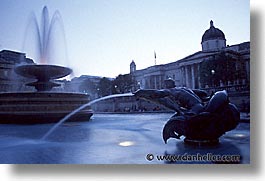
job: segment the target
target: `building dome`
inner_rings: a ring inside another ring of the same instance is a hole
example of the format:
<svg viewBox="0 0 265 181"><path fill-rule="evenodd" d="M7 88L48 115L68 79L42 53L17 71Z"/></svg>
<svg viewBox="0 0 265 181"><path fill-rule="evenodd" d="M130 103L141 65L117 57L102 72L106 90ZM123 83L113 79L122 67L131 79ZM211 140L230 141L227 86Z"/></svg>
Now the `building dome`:
<svg viewBox="0 0 265 181"><path fill-rule="evenodd" d="M210 28L207 30L205 32L202 37L202 42L209 40L216 39L220 39L225 40L225 36L223 32L219 29L214 27L213 22L211 19L210 24Z"/></svg>
<svg viewBox="0 0 265 181"><path fill-rule="evenodd" d="M219 50L226 46L226 41L224 33L219 29L214 27L213 22L211 19L210 24L210 28L207 30L205 32L202 37L202 41L201 43L203 47L202 46L203 51L218 50Z"/></svg>

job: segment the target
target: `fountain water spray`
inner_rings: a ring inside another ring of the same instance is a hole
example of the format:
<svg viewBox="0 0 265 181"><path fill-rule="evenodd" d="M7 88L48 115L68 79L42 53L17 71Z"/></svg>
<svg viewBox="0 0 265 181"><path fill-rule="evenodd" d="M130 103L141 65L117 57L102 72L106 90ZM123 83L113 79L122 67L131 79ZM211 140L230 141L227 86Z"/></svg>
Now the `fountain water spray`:
<svg viewBox="0 0 265 181"><path fill-rule="evenodd" d="M97 99L94 100L88 103L81 106L67 115L52 127L40 140L44 140L53 133L56 129L58 127L66 121L72 116L79 112L80 111L86 108L87 107L91 106L91 105L103 100L114 98L121 97L133 96L135 94L129 93L126 93L122 94L116 94L107 96Z"/></svg>
<svg viewBox="0 0 265 181"><path fill-rule="evenodd" d="M36 46L33 45L36 50L37 55L35 57L41 64L54 63L54 61L62 60L64 61L60 63L62 64L67 64L68 60L66 41L64 28L62 19L59 11L57 9L50 20L48 9L46 6L42 9L42 14L40 23L38 23L35 13L32 13L30 17L29 22L26 29L24 38L23 43L23 51L25 51L26 45L28 45L32 46L32 38L36 38L35 39ZM62 39L62 44L59 45L60 49L56 48L58 47L58 43L59 41L56 42L57 46L56 47L52 46L56 43L53 42L56 41L60 36ZM63 55L64 58L59 58L54 55L60 56L59 55ZM57 26L60 33L55 33L56 29ZM59 51L60 50L64 51L62 53L58 53ZM30 42L26 42L29 38ZM36 36L32 37L32 34ZM32 50L32 48L29 49ZM35 31L33 32L30 31Z"/></svg>

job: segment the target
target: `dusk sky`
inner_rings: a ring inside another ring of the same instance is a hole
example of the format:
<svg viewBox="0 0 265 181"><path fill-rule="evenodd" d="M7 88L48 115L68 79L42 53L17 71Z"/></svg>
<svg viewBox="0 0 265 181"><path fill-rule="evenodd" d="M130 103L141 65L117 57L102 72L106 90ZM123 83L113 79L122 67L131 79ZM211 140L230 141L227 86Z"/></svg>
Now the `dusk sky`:
<svg viewBox="0 0 265 181"><path fill-rule="evenodd" d="M0 0L0 50L6 49L17 51L24 51L29 58L33 58L35 62L37 62L34 50L25 49L22 44L25 39L25 32L29 22L30 15L34 12L40 22L43 7L47 5L50 16L57 10L60 12L63 22L66 41L66 46L61 45L63 41L54 45L56 53L60 53L62 49L67 49L68 62L57 64L63 64L72 68L75 72L74 76L89 75L115 77L121 74L129 73L129 63L134 60L138 69L142 69L154 65L154 51L156 52L157 60L157 64L163 64L175 61L201 50L201 38L203 34L210 26L210 20L214 20L214 26L225 32L227 46L240 43L250 40L250 17L249 0L149 0L71 0L67 1L63 0L22 0Z"/></svg>

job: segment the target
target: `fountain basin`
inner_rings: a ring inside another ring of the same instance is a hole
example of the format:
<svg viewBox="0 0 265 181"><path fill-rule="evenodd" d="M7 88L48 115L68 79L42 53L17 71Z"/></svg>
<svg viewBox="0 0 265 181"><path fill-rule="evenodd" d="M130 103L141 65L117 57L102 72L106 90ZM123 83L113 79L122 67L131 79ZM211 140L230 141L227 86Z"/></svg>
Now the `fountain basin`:
<svg viewBox="0 0 265 181"><path fill-rule="evenodd" d="M23 92L15 93L9 92L11 93L0 93L0 124L29 124L52 123L57 122L68 114L83 105L89 102L89 96L85 94L77 93L39 92ZM66 121L88 121L93 114L93 112L89 106L84 109L75 114Z"/></svg>
<svg viewBox="0 0 265 181"><path fill-rule="evenodd" d="M18 74L28 78L32 78L44 81L47 81L51 79L56 79L64 77L72 73L72 70L70 68L54 65L34 65L30 64L28 65L21 65L15 68L15 72Z"/></svg>
<svg viewBox="0 0 265 181"><path fill-rule="evenodd" d="M14 69L16 73L22 76L33 79L36 79L36 81L29 83L25 85L36 87L34 88L38 91L51 91L53 87L56 87L61 85L52 81L52 80L64 77L72 73L72 69L65 67L54 65L42 65L30 64L28 65L22 65L18 66Z"/></svg>

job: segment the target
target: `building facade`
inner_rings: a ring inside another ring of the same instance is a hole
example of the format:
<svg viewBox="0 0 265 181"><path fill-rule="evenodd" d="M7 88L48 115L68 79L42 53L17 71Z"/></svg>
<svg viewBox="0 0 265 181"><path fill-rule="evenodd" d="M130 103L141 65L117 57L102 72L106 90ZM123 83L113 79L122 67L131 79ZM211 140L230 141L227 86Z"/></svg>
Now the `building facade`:
<svg viewBox="0 0 265 181"><path fill-rule="evenodd" d="M202 83L201 78L201 66L203 62L214 58L222 53L223 54L229 57L232 57L235 65L235 69L239 71L243 69L245 73L244 75L239 77L232 81L222 82L220 79L220 84L214 86L217 87L242 86L249 86L250 74L250 42L245 42L238 44L230 46L226 45L225 34L219 29L215 27L212 20L210 23L210 28L205 31L202 37L201 46L202 50L197 52L182 59L171 63L161 65L157 65L146 68L141 70L137 70L135 60L130 65L130 73L133 77L135 84L133 89L136 90L140 88L147 89L159 89L163 88L163 84L164 80L170 78L174 80L176 84L176 86L192 88L193 89L211 89L210 85L206 85ZM214 70L211 71L214 73Z"/></svg>
<svg viewBox="0 0 265 181"><path fill-rule="evenodd" d="M30 89L32 88L24 86L24 84L28 79L20 76L14 72L15 65L16 66L22 64L34 64L33 60L26 57L25 53L23 53L7 50L4 50L0 51L0 92L16 91L20 91Z"/></svg>
<svg viewBox="0 0 265 181"><path fill-rule="evenodd" d="M132 92L138 89L160 89L164 88L164 80L169 79L173 79L177 87L187 87L193 89L204 89L210 94L219 90L227 90L231 101L238 106L239 110L242 110L242 102L249 104L250 96L250 86L250 42L245 42L230 46L226 44L225 34L219 29L214 26L214 22L210 20L210 27L203 33L201 41L201 50L190 55L182 59L166 64L151 66L137 71L136 61L132 60L130 64L130 73L133 80ZM148 101L141 100L137 100L133 97L122 98L122 97L101 102L92 108L99 112L124 112L145 111L149 112L170 111L164 107ZM210 82L205 80L209 74L210 77ZM214 77L218 77L219 79L215 81ZM224 67L227 66L227 71ZM223 76L226 74L230 76ZM230 74L234 74L231 77ZM226 64L225 66L221 64Z"/></svg>

